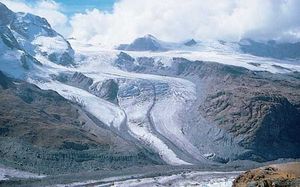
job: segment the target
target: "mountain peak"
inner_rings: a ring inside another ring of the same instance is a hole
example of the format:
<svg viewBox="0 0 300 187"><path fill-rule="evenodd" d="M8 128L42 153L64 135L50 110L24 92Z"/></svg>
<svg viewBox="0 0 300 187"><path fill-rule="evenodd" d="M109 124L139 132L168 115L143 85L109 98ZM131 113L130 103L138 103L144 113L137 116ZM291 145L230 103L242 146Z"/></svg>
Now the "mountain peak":
<svg viewBox="0 0 300 187"><path fill-rule="evenodd" d="M193 46L197 44L197 42L193 39L189 40L184 43L184 45L189 46Z"/></svg>
<svg viewBox="0 0 300 187"><path fill-rule="evenodd" d="M153 36L154 35L147 34L146 36L140 37L136 39L130 44L121 44L118 48L119 50L136 51L163 51L165 50L158 39Z"/></svg>
<svg viewBox="0 0 300 187"><path fill-rule="evenodd" d="M37 55L43 56L51 62L63 65L69 65L73 64L74 58L74 52L70 44L64 38L64 37L51 28L51 26L46 19L30 13L16 12L11 11L5 4L0 3L0 47L3 46L0 50L14 50L14 53L18 54L21 50L26 57L30 56L30 59L32 59ZM18 60L23 61L19 57ZM15 55L16 57L21 55ZM19 52L16 50L20 50Z"/></svg>
<svg viewBox="0 0 300 187"><path fill-rule="evenodd" d="M35 24L35 25L43 27L51 28L50 24L48 22L45 18L35 15L34 15L30 13L26 13L20 12L16 14L18 15L18 16L23 22Z"/></svg>
<svg viewBox="0 0 300 187"><path fill-rule="evenodd" d="M146 38L154 40L158 40L156 37L150 34L148 34L143 37L141 38Z"/></svg>

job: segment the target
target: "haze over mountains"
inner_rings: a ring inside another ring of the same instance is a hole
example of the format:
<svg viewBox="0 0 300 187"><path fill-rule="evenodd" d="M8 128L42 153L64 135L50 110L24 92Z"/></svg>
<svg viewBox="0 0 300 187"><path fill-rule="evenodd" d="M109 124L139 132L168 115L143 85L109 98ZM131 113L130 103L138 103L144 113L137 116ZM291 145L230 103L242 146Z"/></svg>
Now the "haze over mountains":
<svg viewBox="0 0 300 187"><path fill-rule="evenodd" d="M104 171L115 172L120 168L131 174L142 168L159 167L165 169L200 167L212 170L219 168L247 168L260 163L282 159L296 159L300 157L300 125L300 61L300 43L262 42L246 39L237 42L215 41L211 40L199 41L192 39L181 42L164 42L151 35L138 38L129 44L123 44L114 49L101 48L101 46L82 43L75 38L68 41L51 27L46 19L27 13L15 13L0 2L0 92L1 96L0 111L1 164L26 171L48 175L87 171L91 172Z"/></svg>

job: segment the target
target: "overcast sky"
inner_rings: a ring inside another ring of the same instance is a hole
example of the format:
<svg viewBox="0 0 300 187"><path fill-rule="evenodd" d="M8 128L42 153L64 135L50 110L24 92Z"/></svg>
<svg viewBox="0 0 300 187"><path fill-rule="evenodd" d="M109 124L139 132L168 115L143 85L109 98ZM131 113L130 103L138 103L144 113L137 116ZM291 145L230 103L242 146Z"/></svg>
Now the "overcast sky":
<svg viewBox="0 0 300 187"><path fill-rule="evenodd" d="M243 38L252 38L258 40L264 40L275 39L285 41L299 41L300 37L300 0L121 0L117 1L111 0L31 0L0 0L13 10L17 11L30 12L45 17L56 30L66 36L93 43L103 43L110 44L127 43L140 36L151 34L162 40L171 41L180 41L193 38L198 40L213 39L219 39L233 41L237 41Z"/></svg>

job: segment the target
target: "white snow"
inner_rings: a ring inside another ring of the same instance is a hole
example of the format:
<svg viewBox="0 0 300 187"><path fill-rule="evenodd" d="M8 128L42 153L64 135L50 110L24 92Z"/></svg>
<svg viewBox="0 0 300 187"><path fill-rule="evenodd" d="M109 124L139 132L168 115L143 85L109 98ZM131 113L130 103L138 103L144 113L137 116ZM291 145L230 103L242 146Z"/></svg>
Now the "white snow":
<svg viewBox="0 0 300 187"><path fill-rule="evenodd" d="M41 52L45 52L49 54L54 53L60 53L67 50L68 48L68 46L66 42L61 36L58 35L54 37L43 36L39 36L35 38L32 42L32 44L38 46L38 48L40 51Z"/></svg>
<svg viewBox="0 0 300 187"><path fill-rule="evenodd" d="M0 166L0 181L7 180L9 180L11 178L42 178L46 176L44 175L40 175L32 173L19 170L15 169L2 166Z"/></svg>

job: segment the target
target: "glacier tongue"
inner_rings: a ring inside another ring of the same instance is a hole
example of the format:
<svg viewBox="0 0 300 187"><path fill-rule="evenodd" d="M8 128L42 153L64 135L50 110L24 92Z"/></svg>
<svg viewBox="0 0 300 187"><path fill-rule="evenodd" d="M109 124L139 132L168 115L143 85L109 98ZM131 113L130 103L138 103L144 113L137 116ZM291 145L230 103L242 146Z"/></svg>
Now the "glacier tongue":
<svg viewBox="0 0 300 187"><path fill-rule="evenodd" d="M86 91L72 86L66 85L56 81L51 81L44 83L38 82L34 80L30 81L43 89L49 89L57 91L59 94L68 99L79 104L83 107L102 122L108 126L114 128L119 129L123 122L124 124L126 118L125 114L120 108L113 104L109 102L99 98L90 93Z"/></svg>
<svg viewBox="0 0 300 187"><path fill-rule="evenodd" d="M157 152L158 152L162 159L166 161L168 164L175 165L187 165L191 163L189 163L177 157L178 156L169 146L157 133L150 116L150 113L156 101L156 95L152 81L146 80L135 80L131 81L127 81L130 83L125 83L121 88L121 94L119 97L120 107L124 109L127 115L127 126L130 134L137 139ZM167 110L164 106L161 110Z"/></svg>

